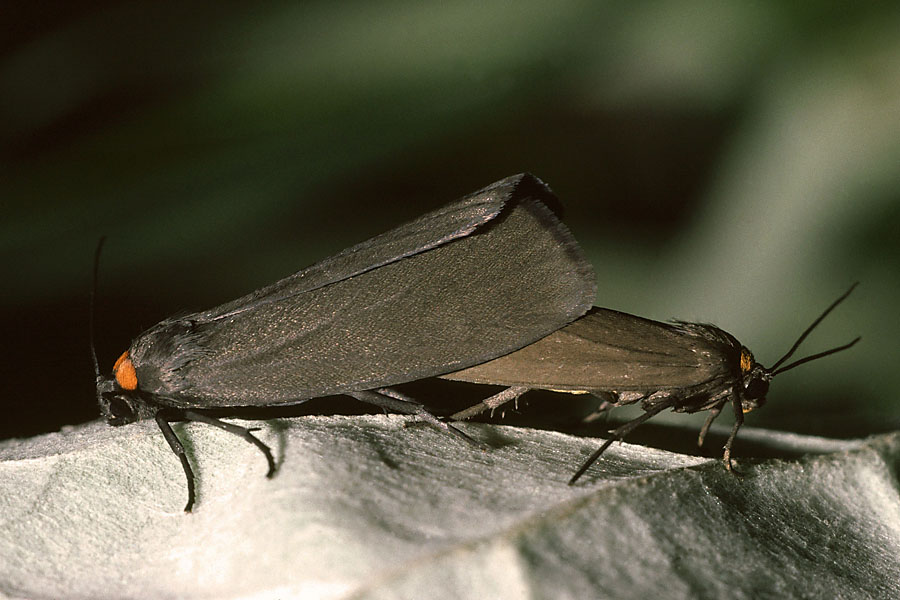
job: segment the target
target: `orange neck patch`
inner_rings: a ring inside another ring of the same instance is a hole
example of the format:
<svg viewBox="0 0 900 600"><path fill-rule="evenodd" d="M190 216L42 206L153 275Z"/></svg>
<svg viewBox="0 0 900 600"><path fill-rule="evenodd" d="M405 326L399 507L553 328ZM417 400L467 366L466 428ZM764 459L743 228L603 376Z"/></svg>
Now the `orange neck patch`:
<svg viewBox="0 0 900 600"><path fill-rule="evenodd" d="M118 384L122 389L129 390L135 390L137 387L137 376L132 362L127 351L118 358L113 367L113 373Z"/></svg>
<svg viewBox="0 0 900 600"><path fill-rule="evenodd" d="M753 357L749 350L742 348L741 353L740 362L740 366L742 373L746 373L750 371L752 367L753 363Z"/></svg>

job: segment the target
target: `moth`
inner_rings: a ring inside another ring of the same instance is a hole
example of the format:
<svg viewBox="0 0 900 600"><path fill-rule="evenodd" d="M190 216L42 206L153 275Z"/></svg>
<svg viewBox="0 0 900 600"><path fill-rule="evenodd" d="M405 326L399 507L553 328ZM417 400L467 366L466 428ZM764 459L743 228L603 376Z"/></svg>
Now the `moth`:
<svg viewBox="0 0 900 600"><path fill-rule="evenodd" d="M611 431L611 437L580 466L568 483L573 485L613 442L621 440L638 426L664 410L688 413L709 411L709 415L699 434L698 444L702 445L710 426L727 404L732 408L736 420L722 452L725 468L732 471L731 450L745 414L764 405L770 383L774 377L803 364L850 348L859 341L859 337L848 343L784 365L810 333L839 304L847 298L857 284L853 284L804 331L786 354L768 368L757 362L752 353L731 334L711 324L677 321L670 323L659 322L605 308L594 307L586 315L535 343L502 357L441 377L445 379L509 387L477 404L452 416L456 420L466 419L514 400L531 389L594 394L603 400L598 410L639 403L644 413Z"/></svg>
<svg viewBox="0 0 900 600"><path fill-rule="evenodd" d="M532 175L522 174L507 178L242 297L207 310L167 318L138 335L114 363L111 375L102 375L92 346L98 404L109 425L119 426L145 419L154 419L174 453L179 457L188 483L187 512L195 503L194 474L183 446L169 423L182 420L203 422L242 437L265 454L270 478L276 470L270 449L248 429L205 414L209 409L294 405L318 397L343 394L386 409L415 414L434 425L461 435L459 431L436 418L421 404L391 391L394 385L455 371L507 354L544 337L585 313L594 302L595 273L577 243L558 216L559 202L546 185Z"/></svg>

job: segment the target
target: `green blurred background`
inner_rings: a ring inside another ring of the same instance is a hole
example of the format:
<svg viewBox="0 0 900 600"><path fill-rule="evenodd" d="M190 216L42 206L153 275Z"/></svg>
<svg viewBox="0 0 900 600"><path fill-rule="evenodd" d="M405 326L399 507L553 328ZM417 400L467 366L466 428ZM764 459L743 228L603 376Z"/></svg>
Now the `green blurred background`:
<svg viewBox="0 0 900 600"><path fill-rule="evenodd" d="M320 258L514 172L531 171L551 185L567 207L566 220L589 254L599 276L598 304L657 319L679 318L717 323L750 347L763 364L771 364L814 317L856 279L863 283L800 351L806 354L864 336L855 349L783 376L774 384L766 408L750 416L748 424L824 435L849 436L900 428L897 305L900 289L900 9L884 4L686 1L660 2L370 2L174 3L142 2L4 3L0 55L0 246L2 254L2 437L31 435L97 417L88 344L87 302L93 248L101 234L109 235L101 272L98 350L105 371L137 332L174 312L207 308L286 275Z"/></svg>

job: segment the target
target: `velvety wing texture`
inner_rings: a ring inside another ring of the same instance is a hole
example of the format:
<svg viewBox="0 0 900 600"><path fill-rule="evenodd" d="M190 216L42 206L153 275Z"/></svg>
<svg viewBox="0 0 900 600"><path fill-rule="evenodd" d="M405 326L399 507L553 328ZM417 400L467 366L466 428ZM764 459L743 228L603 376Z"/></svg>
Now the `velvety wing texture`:
<svg viewBox="0 0 900 600"><path fill-rule="evenodd" d="M594 273L574 239L541 199L556 200L538 179L520 174L362 244L251 295L208 311L164 321L134 340L129 351L142 391L155 395L159 401L177 406L227 406L288 404L314 397L386 386L458 370L516 350L543 337L582 315L592 304L595 290Z"/></svg>
<svg viewBox="0 0 900 600"><path fill-rule="evenodd" d="M582 318L538 341L513 353L464 370L444 375L443 378L476 383L571 391L663 390L691 387L721 377L732 369L726 362L734 354L727 340L715 341L701 325L691 331L681 325L658 322L612 310L594 307Z"/></svg>

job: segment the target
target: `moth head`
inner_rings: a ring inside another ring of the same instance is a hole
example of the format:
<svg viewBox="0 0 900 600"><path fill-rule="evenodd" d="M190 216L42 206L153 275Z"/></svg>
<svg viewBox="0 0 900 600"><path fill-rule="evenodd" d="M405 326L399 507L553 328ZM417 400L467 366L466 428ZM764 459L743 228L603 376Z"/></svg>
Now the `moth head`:
<svg viewBox="0 0 900 600"><path fill-rule="evenodd" d="M110 425L117 426L128 424L138 420L138 412L134 403L134 400L127 395L114 392L108 393L98 393L98 404L102 415Z"/></svg>
<svg viewBox="0 0 900 600"><path fill-rule="evenodd" d="M112 376L106 377L98 374L96 378L96 390L98 405L103 416L110 425L116 426L128 424L151 416L154 412L148 404L137 387L137 381L134 368L126 351L114 364Z"/></svg>
<svg viewBox="0 0 900 600"><path fill-rule="evenodd" d="M798 338L788 352L769 368L764 367L756 362L749 350L745 346L741 348L740 368L743 388L741 397L743 413L745 413L763 405L771 380L779 374L811 361L842 351L851 347L859 341L859 337L846 344L796 360L786 365L782 366L794 353L809 334L828 314L850 294L857 284L853 284L847 291L830 305Z"/></svg>
<svg viewBox="0 0 900 600"><path fill-rule="evenodd" d="M755 361L752 354L746 347L742 347L740 363L742 391L741 396L742 412L747 413L765 404L770 382L773 376L767 369Z"/></svg>

